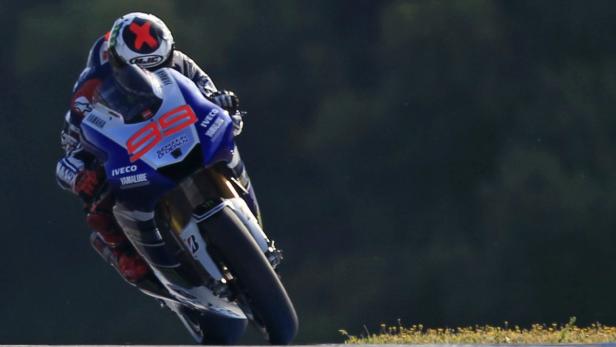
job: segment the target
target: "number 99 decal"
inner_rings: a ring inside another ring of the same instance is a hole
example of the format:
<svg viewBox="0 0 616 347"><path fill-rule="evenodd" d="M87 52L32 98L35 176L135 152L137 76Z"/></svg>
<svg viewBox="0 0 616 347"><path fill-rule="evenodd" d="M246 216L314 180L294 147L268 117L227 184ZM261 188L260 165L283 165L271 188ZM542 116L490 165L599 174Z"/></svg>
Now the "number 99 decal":
<svg viewBox="0 0 616 347"><path fill-rule="evenodd" d="M131 163L136 161L148 152L166 137L175 134L197 122L197 118L191 107L187 105L184 105L171 110L163 115L157 122L152 122L139 130L129 138L126 144L127 150L129 154Z"/></svg>

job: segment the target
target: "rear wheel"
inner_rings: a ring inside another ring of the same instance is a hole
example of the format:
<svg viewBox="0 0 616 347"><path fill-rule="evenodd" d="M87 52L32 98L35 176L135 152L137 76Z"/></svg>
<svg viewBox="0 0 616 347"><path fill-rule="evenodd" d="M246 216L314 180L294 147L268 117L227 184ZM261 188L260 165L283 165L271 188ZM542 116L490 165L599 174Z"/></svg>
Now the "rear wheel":
<svg viewBox="0 0 616 347"><path fill-rule="evenodd" d="M227 207L199 225L212 248L212 253L219 257L234 278L240 295L249 306L258 324L262 326L267 333L270 344L288 344L295 337L298 327L297 315L284 287L268 261L245 226L231 209Z"/></svg>

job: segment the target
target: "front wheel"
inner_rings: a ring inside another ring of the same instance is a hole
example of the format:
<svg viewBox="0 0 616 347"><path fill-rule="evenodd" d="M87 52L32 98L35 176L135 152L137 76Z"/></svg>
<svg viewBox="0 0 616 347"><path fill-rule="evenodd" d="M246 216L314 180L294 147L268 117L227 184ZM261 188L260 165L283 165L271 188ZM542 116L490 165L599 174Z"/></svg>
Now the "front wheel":
<svg viewBox="0 0 616 347"><path fill-rule="evenodd" d="M247 302L258 324L262 325L268 335L268 339L271 344L289 344L296 334L298 327L298 319L294 307L277 275L249 232L246 227L229 207L225 207L224 209L199 225L212 248L212 253L219 257L237 282L239 293Z"/></svg>

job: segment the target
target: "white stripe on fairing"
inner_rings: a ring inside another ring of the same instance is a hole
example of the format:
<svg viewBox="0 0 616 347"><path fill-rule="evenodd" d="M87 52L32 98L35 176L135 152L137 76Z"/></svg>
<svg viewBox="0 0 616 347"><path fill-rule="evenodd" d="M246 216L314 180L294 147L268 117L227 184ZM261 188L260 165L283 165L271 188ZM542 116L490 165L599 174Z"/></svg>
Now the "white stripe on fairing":
<svg viewBox="0 0 616 347"><path fill-rule="evenodd" d="M205 213L201 215L197 215L193 214L193 218L194 218L196 222L201 222L207 219L217 213L221 211L228 203L225 201L216 206Z"/></svg>
<svg viewBox="0 0 616 347"><path fill-rule="evenodd" d="M132 211L123 210L117 209L114 213L118 214L127 219L135 221L141 221L143 222L152 220L154 217L154 212Z"/></svg>
<svg viewBox="0 0 616 347"><path fill-rule="evenodd" d="M153 247L157 247L164 246L165 244L164 242L154 243L144 243L138 240L139 239L134 239L133 242L142 246Z"/></svg>

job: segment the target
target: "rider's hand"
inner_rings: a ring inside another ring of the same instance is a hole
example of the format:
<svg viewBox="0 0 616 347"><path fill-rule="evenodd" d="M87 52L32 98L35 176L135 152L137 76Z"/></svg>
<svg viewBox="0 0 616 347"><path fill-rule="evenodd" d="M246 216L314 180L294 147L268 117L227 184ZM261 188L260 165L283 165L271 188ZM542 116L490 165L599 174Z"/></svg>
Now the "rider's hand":
<svg viewBox="0 0 616 347"><path fill-rule="evenodd" d="M210 95L210 100L225 110L229 112L229 114L233 114L237 112L239 108L239 98L234 92L225 90L217 91Z"/></svg>
<svg viewBox="0 0 616 347"><path fill-rule="evenodd" d="M98 176L95 170L82 170L77 176L72 190L84 200L88 201L92 199L96 190L99 186L99 181Z"/></svg>

